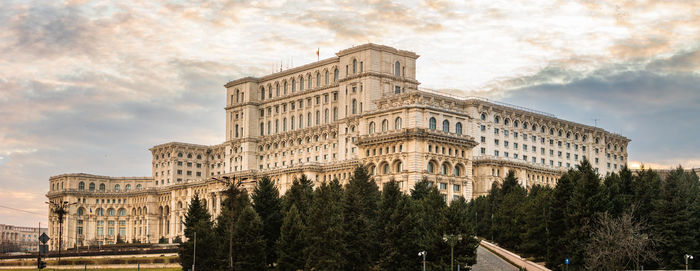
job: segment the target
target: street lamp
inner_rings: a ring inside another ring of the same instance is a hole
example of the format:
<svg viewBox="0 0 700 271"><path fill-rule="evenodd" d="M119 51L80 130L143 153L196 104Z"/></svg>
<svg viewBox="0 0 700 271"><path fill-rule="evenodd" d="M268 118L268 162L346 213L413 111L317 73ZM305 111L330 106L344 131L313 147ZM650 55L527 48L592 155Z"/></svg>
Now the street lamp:
<svg viewBox="0 0 700 271"><path fill-rule="evenodd" d="M686 254L684 255L685 261L685 267L687 271L688 269L688 262L689 258L691 261L693 258L693 256L688 254Z"/></svg>
<svg viewBox="0 0 700 271"><path fill-rule="evenodd" d="M454 270L453 269L454 259L454 252L453 254L455 244L463 239L461 234L453 235L455 234L446 234L444 235L443 236L443 240L449 244L451 248L451 266L450 271Z"/></svg>
<svg viewBox="0 0 700 271"><path fill-rule="evenodd" d="M225 191L229 199L229 216L233 216L233 210L234 200L240 196L241 192L239 188L241 186L241 182L235 180L235 177L223 176L219 179L212 176L212 180L222 183L229 188ZM233 261L232 257L233 245L233 228L234 224L233 217L231 217L229 225L229 262L231 270L233 270Z"/></svg>
<svg viewBox="0 0 700 271"><path fill-rule="evenodd" d="M58 261L60 262L61 253L62 239L62 226L64 218L64 217L68 212L67 210L70 205L78 204L76 203L70 203L67 201L64 201L60 202L45 202L50 205L51 211L53 213L58 216L59 224L59 233L58 256Z"/></svg>
<svg viewBox="0 0 700 271"><path fill-rule="evenodd" d="M423 258L423 271L427 270L426 269L426 259L427 251L422 251L418 253L419 258L421 255Z"/></svg>

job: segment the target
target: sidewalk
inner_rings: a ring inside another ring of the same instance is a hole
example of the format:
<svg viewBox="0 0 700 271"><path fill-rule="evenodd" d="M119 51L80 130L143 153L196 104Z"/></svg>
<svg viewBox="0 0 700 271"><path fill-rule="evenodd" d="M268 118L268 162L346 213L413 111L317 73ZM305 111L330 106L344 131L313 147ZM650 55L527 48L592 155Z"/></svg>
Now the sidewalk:
<svg viewBox="0 0 700 271"><path fill-rule="evenodd" d="M482 240L480 243L480 245L514 265L519 267L524 268L529 271L551 271L551 270L543 266L522 258L518 255L489 242Z"/></svg>

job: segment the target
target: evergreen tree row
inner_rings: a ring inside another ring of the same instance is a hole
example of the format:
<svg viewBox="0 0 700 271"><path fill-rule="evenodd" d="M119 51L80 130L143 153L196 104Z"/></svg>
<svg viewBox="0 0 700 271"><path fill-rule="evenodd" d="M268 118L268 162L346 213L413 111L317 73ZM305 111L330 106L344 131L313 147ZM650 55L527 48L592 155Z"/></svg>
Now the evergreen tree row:
<svg viewBox="0 0 700 271"><path fill-rule="evenodd" d="M653 171L643 169L635 173L624 167L619 172L602 177L595 172L588 161L584 160L581 164L562 175L554 188L536 185L527 191L519 183L513 171L509 172L501 185L494 184L489 194L469 202L468 216L478 236L492 240L504 247L536 261L543 261L550 269L563 270L566 257L570 260L568 270L589 270L670 269L683 269L685 264L684 254L700 255L700 183L696 174L686 172L681 168L674 170L663 180ZM689 261L691 267L700 268L700 261Z"/></svg>
<svg viewBox="0 0 700 271"><path fill-rule="evenodd" d="M185 220L185 235L188 239L180 247L179 256L184 271L192 268L194 248L194 233L197 235L196 270L231 270L253 270L405 270L419 268L422 264L422 257L418 257L418 251L428 251L426 261L430 270L448 270L450 265L450 247L443 238L448 235L461 237L454 247L455 270L458 264L463 269L476 263L476 241L473 225L469 219L468 203L462 198L452 201L448 206L435 186L427 180L418 181L409 195L402 192L397 182L392 181L385 184L381 191L366 169L358 167L344 187L336 180L322 183L315 188L312 182L304 175L297 179L283 197L279 196L278 190L269 178L263 178L257 183L250 200L246 192L234 185L227 192L228 197L223 201L220 215L214 220L201 203L197 196L191 201ZM229 259L229 237L233 244L233 253Z"/></svg>

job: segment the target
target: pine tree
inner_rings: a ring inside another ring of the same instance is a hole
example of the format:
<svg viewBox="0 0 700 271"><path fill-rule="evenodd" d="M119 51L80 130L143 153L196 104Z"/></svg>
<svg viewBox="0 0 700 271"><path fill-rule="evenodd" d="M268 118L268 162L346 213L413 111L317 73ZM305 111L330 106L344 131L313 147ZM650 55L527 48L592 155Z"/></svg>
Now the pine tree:
<svg viewBox="0 0 700 271"><path fill-rule="evenodd" d="M415 200L419 200L425 198L428 194L430 190L432 183L425 178L422 179L422 180L415 183L414 188L411 189L411 197Z"/></svg>
<svg viewBox="0 0 700 271"><path fill-rule="evenodd" d="M688 181L690 184L689 194L694 196L693 204L691 210L691 217L689 218L692 225L692 234L694 237L695 243L691 251L690 255L700 255L700 177L699 173L693 170L688 173L686 173ZM694 269L700 269L700 260L694 260L691 265Z"/></svg>
<svg viewBox="0 0 700 271"><path fill-rule="evenodd" d="M585 247L588 243L590 238L589 233L594 225L594 219L597 214L604 211L604 192L601 188L600 179L586 158L577 167L574 176L575 183L572 192L571 199L568 204L567 229L564 238L571 263L569 268L582 268L585 264L584 259Z"/></svg>
<svg viewBox="0 0 700 271"><path fill-rule="evenodd" d="M446 205L444 196L438 190L436 186L430 186L426 197L417 201L420 210L419 214L421 223L420 227L422 231L420 241L421 249L431 252L426 258L432 268L439 269L445 269L449 262L444 262L440 255L450 255L449 247L443 239L444 230L446 222L445 213Z"/></svg>
<svg viewBox="0 0 700 271"><path fill-rule="evenodd" d="M423 233L422 229L423 223L421 213L421 207L417 201L406 195L400 195L398 201L389 221L384 228L384 238L382 238L379 266L382 270L406 270L406 267L415 265L417 263L416 258L416 252L422 249L421 239L423 238Z"/></svg>
<svg viewBox="0 0 700 271"><path fill-rule="evenodd" d="M345 237L345 259L349 264L345 266L347 270L367 270L371 268L378 257L378 251L379 245L375 222L377 214L377 209L380 195L376 183L372 180L367 171L364 167L357 167L346 187L345 194L343 201L343 226Z"/></svg>
<svg viewBox="0 0 700 271"><path fill-rule="evenodd" d="M345 245L343 227L343 207L342 202L343 194L343 190L337 179L328 183L324 183L314 191L313 202L309 211L309 224L305 233L307 238L306 255L308 269L325 270L342 270L344 263Z"/></svg>
<svg viewBox="0 0 700 271"><path fill-rule="evenodd" d="M253 206L256 212L261 218L263 225L263 232L266 242L266 248L265 246L267 265L272 266L277 258L275 247L275 244L280 234L280 228L282 223L281 202L278 191L269 177L263 177L258 183L255 188L252 195Z"/></svg>
<svg viewBox="0 0 700 271"><path fill-rule="evenodd" d="M680 167L670 173L663 183L659 196L654 205L655 209L652 218L654 226L654 231L657 236L661 236L666 240L659 245L660 257L662 261L661 267L667 269L681 269L685 264L683 256L692 251L697 245L698 240L694 238L698 228L693 228L694 224L693 218L695 201L698 192L697 188L697 181L687 174Z"/></svg>
<svg viewBox="0 0 700 271"><path fill-rule="evenodd" d="M384 184L381 193L381 199L379 212L377 220L378 231L380 232L380 242L381 252L379 262L380 267L385 270L399 270L401 267L400 263L402 260L403 253L400 251L398 242L405 233L400 231L399 227L403 219L411 214L405 213L399 213L399 206L406 203L402 202L404 196L399 187L398 183L393 179L389 182ZM408 210L402 209L403 212Z"/></svg>
<svg viewBox="0 0 700 271"><path fill-rule="evenodd" d="M400 203L401 198L403 194L400 189L398 184L395 180L391 179L390 182L384 183L381 193L381 198L379 211L377 221L377 226L379 231L383 237L387 236L384 234L386 226L388 226L391 221L391 217L394 213L397 207Z"/></svg>
<svg viewBox="0 0 700 271"><path fill-rule="evenodd" d="M192 239L194 235L194 225L199 221L211 221L211 216L208 212L206 208L202 204L201 200L199 198L198 194L195 194L188 207L188 211L185 217L184 225L185 227L184 234L188 239Z"/></svg>
<svg viewBox="0 0 700 271"><path fill-rule="evenodd" d="M230 244L233 240L233 232L235 232L236 222L245 209L250 206L250 201L246 190L242 189L235 185L228 188L227 194L234 197L234 199L230 199L229 197L224 198L219 215L216 220L216 224L214 230L218 237L218 245L221 249L217 250L215 253L218 260L218 269L226 269L230 268L231 262L229 255L235 254L236 247L232 245L233 253L229 252ZM231 208L233 208L233 212L231 212Z"/></svg>
<svg viewBox="0 0 700 271"><path fill-rule="evenodd" d="M548 186L534 185L531 189L523 206L522 217L522 222L521 243L518 248L525 255L542 259L546 258L547 252L547 241L549 238L549 229L550 223L548 213L551 207L552 195L553 190Z"/></svg>
<svg viewBox="0 0 700 271"><path fill-rule="evenodd" d="M632 187L633 177L631 171L625 166L623 166L619 173L614 173L610 174L604 178L602 189L603 191L603 200L605 203L604 210L614 217L618 217L630 209L632 202L633 194Z"/></svg>
<svg viewBox="0 0 700 271"><path fill-rule="evenodd" d="M564 259L569 256L568 244L564 238L569 225L567 225L569 212L568 204L571 199L574 183L572 179L576 172L572 169L560 177L552 193L552 201L549 209L547 221L550 221L549 228L549 236L546 247L548 251L545 256L546 266L551 269L558 269L564 263Z"/></svg>
<svg viewBox="0 0 700 271"><path fill-rule="evenodd" d="M454 247L454 266L459 265L463 267L471 266L476 263L476 249L478 245L478 241L475 237L474 229L470 222L469 224L467 204L464 198L460 197L452 201L445 211L446 224L443 230L444 234L448 234L460 236L461 240L458 241ZM451 259L445 255L444 260L446 264L450 263Z"/></svg>
<svg viewBox="0 0 700 271"><path fill-rule="evenodd" d="M312 202L313 192L313 184L311 180L307 178L306 174L302 174L300 178L294 179L291 187L285 194L283 198L283 202L284 212L288 212L292 205L296 205L296 206L305 225L307 225L306 220L308 216L308 211Z"/></svg>
<svg viewBox="0 0 700 271"><path fill-rule="evenodd" d="M495 237L497 242L504 247L513 250L521 243L520 236L522 229L522 224L520 220L521 216L520 211L525 199L526 191L519 183L514 171L510 170L503 182L501 190L501 200L494 214L493 229L496 232Z"/></svg>
<svg viewBox="0 0 700 271"><path fill-rule="evenodd" d="M653 213L654 207L654 203L659 196L659 192L662 184L660 176L657 173L650 169L645 169L642 167L641 171L637 171L637 175L634 179L634 183L632 189L633 196L631 200L632 204L634 204L636 208L636 212L632 214L638 219L647 219L649 215Z"/></svg>
<svg viewBox="0 0 700 271"><path fill-rule="evenodd" d="M292 205L285 217L281 229L280 237L276 243L276 249L279 256L277 262L277 269L283 271L294 271L303 269L305 265L304 250L306 247L306 241L302 221L296 205Z"/></svg>
<svg viewBox="0 0 700 271"><path fill-rule="evenodd" d="M476 235L485 238L491 238L491 210L489 196L487 195L485 196L481 196L477 198L472 200L468 202L469 208L468 219L472 225L474 225Z"/></svg>
<svg viewBox="0 0 700 271"><path fill-rule="evenodd" d="M213 246L203 246L208 242L212 242L213 223L211 221L211 216L201 202L197 194L195 194L188 207L188 211L185 217L184 225L185 227L184 231L187 241L180 245L178 251L181 266L184 270L192 268L194 248L194 240L195 232L197 235L197 263L200 264L204 263L216 265L215 262L216 258L213 253L218 248L215 241Z"/></svg>
<svg viewBox="0 0 700 271"><path fill-rule="evenodd" d="M233 255L234 270L266 270L265 249L265 241L262 232L262 223L259 217L251 206L246 206L240 215L239 215L235 224L233 235L236 251Z"/></svg>

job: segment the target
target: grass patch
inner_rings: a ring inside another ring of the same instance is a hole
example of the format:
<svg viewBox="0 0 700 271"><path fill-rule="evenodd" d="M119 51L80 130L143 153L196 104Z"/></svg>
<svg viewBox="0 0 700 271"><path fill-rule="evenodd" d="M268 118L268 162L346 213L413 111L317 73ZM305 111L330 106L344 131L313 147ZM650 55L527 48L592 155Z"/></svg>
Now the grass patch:
<svg viewBox="0 0 700 271"><path fill-rule="evenodd" d="M112 258L81 258L61 259L59 263L57 259L46 259L47 265L59 265L63 266L74 265L78 266L89 265L98 265L121 264L155 264L178 263L178 256L159 256L155 257L134 257ZM19 261L20 260L12 261L6 261L0 262L0 271L3 266L36 266L36 259L31 260ZM33 268L28 270L34 270Z"/></svg>
<svg viewBox="0 0 700 271"><path fill-rule="evenodd" d="M142 268L139 270L152 271L182 271L182 269L180 268ZM138 269L134 268L125 268L105 269L91 269L89 267L87 270L109 271L135 271ZM38 270L36 269L12 269L10 270L17 271L21 271ZM77 268L75 269L59 269L62 270L85 270L82 268ZM4 270L1 267L0 270Z"/></svg>

